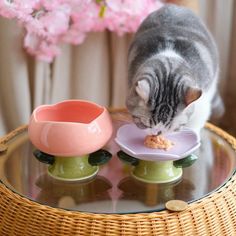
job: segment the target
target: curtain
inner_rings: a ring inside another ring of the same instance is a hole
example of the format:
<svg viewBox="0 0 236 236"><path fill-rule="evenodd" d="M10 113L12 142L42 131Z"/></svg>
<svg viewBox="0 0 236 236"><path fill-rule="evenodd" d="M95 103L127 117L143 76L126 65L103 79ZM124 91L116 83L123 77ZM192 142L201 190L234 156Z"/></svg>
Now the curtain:
<svg viewBox="0 0 236 236"><path fill-rule="evenodd" d="M22 40L23 32L15 22L0 18L0 136L6 133L22 124L28 123L29 118L32 111L36 106L46 103L55 103L65 99L84 99L93 101L105 106L114 107L124 107L127 88L127 52L133 35L125 35L119 38L116 34L108 32L96 33L90 33L84 43L78 46L62 45L62 53L50 64L38 61L26 54L22 48ZM185 1L181 0L181 4L187 5L191 2L190 7L194 8L207 24L215 37L220 51L221 59L221 72L222 84L221 88L225 88L227 79L228 59L231 32L232 12L233 1L229 0L223 1L219 0L199 1L199 9L196 1Z"/></svg>
<svg viewBox="0 0 236 236"><path fill-rule="evenodd" d="M229 66L228 67L229 57L229 50L231 45L232 25L233 20L234 0L227 0L223 1L219 0L210 0L206 1L204 0L200 0L200 9L199 13L202 18L212 33L216 41L219 50L220 66L220 84L219 88L220 88L222 94L224 94L228 73L227 73Z"/></svg>

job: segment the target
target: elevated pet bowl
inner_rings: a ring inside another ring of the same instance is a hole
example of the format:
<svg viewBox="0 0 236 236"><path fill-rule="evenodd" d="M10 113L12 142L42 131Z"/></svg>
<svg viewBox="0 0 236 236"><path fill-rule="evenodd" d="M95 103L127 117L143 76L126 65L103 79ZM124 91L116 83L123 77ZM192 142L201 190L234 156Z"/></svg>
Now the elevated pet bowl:
<svg viewBox="0 0 236 236"><path fill-rule="evenodd" d="M140 129L134 124L126 124L119 128L115 141L120 147L122 151L118 153L119 158L125 161L131 162L135 166L131 174L137 179L145 182L154 183L165 183L175 181L182 177L182 167L186 167L191 165L198 157L191 155L200 145L200 140L195 132L189 129L184 129L178 132L168 133L170 134L165 135L166 138L174 143L174 146L168 150L155 149L149 148L144 145L144 140L147 134L145 130Z"/></svg>
<svg viewBox="0 0 236 236"><path fill-rule="evenodd" d="M106 108L91 102L79 100L68 100L52 105L43 105L36 108L33 112L30 120L28 129L29 137L34 146L39 149L34 152L37 159L45 163L49 164L48 173L55 178L65 180L83 180L93 177L98 171L98 165L103 164L112 156L104 150L98 151L100 149L106 144L111 137L112 133L112 124L110 116Z"/></svg>
<svg viewBox="0 0 236 236"><path fill-rule="evenodd" d="M178 181L165 184L152 184L134 179L129 176L128 170L134 168L130 165L123 165L115 155L119 148L112 137L105 147L113 154L113 158L105 165L99 168L99 172L94 179L84 182L62 182L47 175L47 166L33 158L32 152L35 148L29 140L27 126L20 127L1 138L0 143L0 216L0 235L25 235L29 236L42 235L85 235L118 235L158 235L162 236L166 235L177 236L181 235L190 236L196 235L219 236L236 234L236 219L235 215L236 209L236 139L217 127L208 123L201 134L201 146L195 152L198 158L194 165L184 169L182 178ZM126 111L122 110L112 110L112 114L114 131L131 120ZM182 200L188 203L188 208L181 212L173 212L165 209L165 203L170 200Z"/></svg>

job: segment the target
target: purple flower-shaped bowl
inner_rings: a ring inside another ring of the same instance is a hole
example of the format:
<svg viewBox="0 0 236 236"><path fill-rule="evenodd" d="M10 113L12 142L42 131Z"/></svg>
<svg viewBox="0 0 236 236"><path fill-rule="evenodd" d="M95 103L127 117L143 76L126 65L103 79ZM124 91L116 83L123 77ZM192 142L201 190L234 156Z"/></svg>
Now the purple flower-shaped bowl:
<svg viewBox="0 0 236 236"><path fill-rule="evenodd" d="M176 160L181 159L189 155L195 151L200 145L200 140L197 134L193 130L189 129L184 129L180 131L167 134L163 136L174 143L174 146L168 150L156 149L149 148L144 145L144 140L147 134L145 130L140 129L134 124L126 124L119 128L115 141L120 146L121 150L130 155L139 159L149 161L161 161Z"/></svg>

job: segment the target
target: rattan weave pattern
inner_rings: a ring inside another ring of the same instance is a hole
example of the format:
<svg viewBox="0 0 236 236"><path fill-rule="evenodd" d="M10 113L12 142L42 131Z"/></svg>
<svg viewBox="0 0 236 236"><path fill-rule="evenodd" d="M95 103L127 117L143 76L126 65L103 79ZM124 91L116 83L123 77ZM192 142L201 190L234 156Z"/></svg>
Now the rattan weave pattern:
<svg viewBox="0 0 236 236"><path fill-rule="evenodd" d="M169 235L173 236L186 235L206 236L210 235L215 236L236 236L236 173L228 182L217 191L200 200L190 204L187 210L179 213L174 213L167 211L163 211L154 213L132 214L101 214L85 213L54 208L42 205L25 198L15 193L9 189L2 183L0 183L0 236L6 236L17 235L22 236L26 235L45 236L52 236L57 235L70 236L77 235L81 236L94 235L125 235L123 236L145 235L149 236L154 235ZM206 127L223 138L236 150L236 139L220 129L208 123ZM24 131L28 127L22 126L0 140L0 144L6 144L18 134Z"/></svg>

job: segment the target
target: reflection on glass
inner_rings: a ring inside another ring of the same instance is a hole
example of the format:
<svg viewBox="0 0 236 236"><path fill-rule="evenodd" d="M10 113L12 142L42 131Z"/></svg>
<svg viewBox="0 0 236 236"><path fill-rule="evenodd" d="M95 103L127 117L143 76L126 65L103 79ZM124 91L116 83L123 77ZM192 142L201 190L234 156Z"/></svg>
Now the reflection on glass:
<svg viewBox="0 0 236 236"><path fill-rule="evenodd" d="M122 191L122 195L120 200L137 200L141 202L148 207L154 207L158 209L160 207L167 201L173 199L181 199L185 201L190 201L189 200L193 199L192 191L195 189L194 184L190 181L186 179L181 179L180 181L173 183L160 184L156 184L144 183L136 180L131 177L127 177L120 181L118 186Z"/></svg>
<svg viewBox="0 0 236 236"><path fill-rule="evenodd" d="M178 182L165 184L150 184L141 182L132 178L129 173L132 167L125 165L115 156L119 148L112 139L106 148L113 154L112 160L100 169L97 177L86 182L67 182L56 180L48 176L46 166L38 161L34 157L32 153L34 149L28 139L27 132L23 132L10 142L8 151L0 156L0 178L9 188L30 199L49 206L89 212L106 213L119 213L157 211L162 210L166 201L173 199L180 199L186 201L194 201L203 197L218 188L227 181L233 173L236 167L236 156L230 145L226 141L209 131L205 130L202 134L202 145L195 154L200 158L190 167L185 168L182 179ZM124 124L124 121L115 121L114 125L115 129Z"/></svg>
<svg viewBox="0 0 236 236"><path fill-rule="evenodd" d="M72 209L77 207L82 203L87 203L97 201L101 201L110 199L108 191L112 186L110 182L104 177L100 176L92 180L85 182L80 183L76 182L67 182L54 179L46 174L44 174L36 180L35 184L40 190L35 200L43 204L47 204L54 207L59 207L63 208Z"/></svg>

